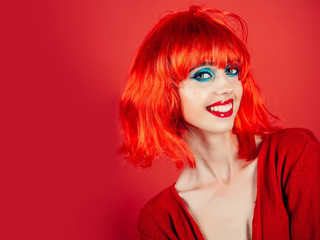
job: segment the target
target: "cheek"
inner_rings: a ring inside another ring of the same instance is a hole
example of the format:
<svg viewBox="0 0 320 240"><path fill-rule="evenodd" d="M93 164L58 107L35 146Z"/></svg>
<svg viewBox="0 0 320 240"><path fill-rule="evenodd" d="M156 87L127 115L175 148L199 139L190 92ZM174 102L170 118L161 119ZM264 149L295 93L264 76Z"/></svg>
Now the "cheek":
<svg viewBox="0 0 320 240"><path fill-rule="evenodd" d="M188 121L190 118L191 117L196 114L197 110L199 109L200 103L201 102L198 96L198 94L196 90L192 89L182 89L179 91L179 95L181 104L182 115L184 119L184 120Z"/></svg>
<svg viewBox="0 0 320 240"><path fill-rule="evenodd" d="M191 108L194 103L195 93L191 91L185 92L187 91L179 91L180 103L181 101L181 107L183 115L184 115L186 111Z"/></svg>
<svg viewBox="0 0 320 240"><path fill-rule="evenodd" d="M235 95L238 100L241 100L243 93L243 87L241 82L239 80L234 86L234 91Z"/></svg>
<svg viewBox="0 0 320 240"><path fill-rule="evenodd" d="M236 104L234 106L235 114L237 114L239 110L242 100L243 92L243 88L241 83L235 86L234 87L234 91L236 102Z"/></svg>
<svg viewBox="0 0 320 240"><path fill-rule="evenodd" d="M195 95L195 93L194 89L193 89L189 87L183 86L184 87L180 87L179 92L178 91L182 107L183 108L189 104L191 102Z"/></svg>
<svg viewBox="0 0 320 240"><path fill-rule="evenodd" d="M184 101L193 102L200 102L207 98L208 93L206 88L202 88L198 86L196 86L189 84L191 85L185 85L184 87L180 88L179 93L180 99L184 99Z"/></svg>

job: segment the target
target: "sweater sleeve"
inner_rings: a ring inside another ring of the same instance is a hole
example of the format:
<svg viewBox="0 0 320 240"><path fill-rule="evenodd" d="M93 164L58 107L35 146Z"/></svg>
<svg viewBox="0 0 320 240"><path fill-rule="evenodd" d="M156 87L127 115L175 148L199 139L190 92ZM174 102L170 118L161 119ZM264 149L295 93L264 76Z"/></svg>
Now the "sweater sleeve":
<svg viewBox="0 0 320 240"><path fill-rule="evenodd" d="M137 224L137 238L140 240L162 239L166 239L162 233L155 220L157 216L153 214L153 209L152 209L147 205L140 211Z"/></svg>
<svg viewBox="0 0 320 240"><path fill-rule="evenodd" d="M297 158L294 162L294 165L285 185L285 200L287 203L287 209L290 221L290 234L292 240L316 239L320 240L320 162L320 145L319 143L311 132L309 132L300 139L299 138L300 146L290 150L297 152ZM302 151L297 150L302 147Z"/></svg>
<svg viewBox="0 0 320 240"><path fill-rule="evenodd" d="M177 230L174 225L174 221L173 219L177 210L177 206L175 204L171 209L171 205L175 202L172 199L172 195L169 188L167 188L154 197L144 205L139 214L137 224L137 235L138 239L145 240L155 240L162 239L178 240L177 234ZM176 211L171 212L173 208Z"/></svg>

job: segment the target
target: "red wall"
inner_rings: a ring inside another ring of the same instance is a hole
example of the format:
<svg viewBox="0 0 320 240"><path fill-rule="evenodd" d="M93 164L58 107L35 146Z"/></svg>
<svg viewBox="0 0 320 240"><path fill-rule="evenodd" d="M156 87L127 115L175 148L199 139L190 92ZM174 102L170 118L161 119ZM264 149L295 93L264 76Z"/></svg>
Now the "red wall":
<svg viewBox="0 0 320 240"><path fill-rule="evenodd" d="M1 51L1 117L3 121L1 135L3 142L1 146L1 192L2 197L1 216L4 221L0 228L0 239L135 239L135 224L137 213L147 199L174 181L178 174L170 162L158 162L152 169L140 170L128 165L116 154L120 141L117 114L118 99L126 77L126 73L133 55L147 32L165 11L186 9L190 4L204 4L237 13L246 20L249 28L249 47L253 60L254 74L266 96L269 108L283 120L284 125L293 127L297 126L309 128L320 138L320 113L318 103L320 80L318 75L320 50L320 4L315 0L275 1L242 0L190 1L167 0L159 1L142 0L130 1L86 0L82 1L68 0L50 1L24 1L20 3L11 1L10 5L1 7L2 38Z"/></svg>

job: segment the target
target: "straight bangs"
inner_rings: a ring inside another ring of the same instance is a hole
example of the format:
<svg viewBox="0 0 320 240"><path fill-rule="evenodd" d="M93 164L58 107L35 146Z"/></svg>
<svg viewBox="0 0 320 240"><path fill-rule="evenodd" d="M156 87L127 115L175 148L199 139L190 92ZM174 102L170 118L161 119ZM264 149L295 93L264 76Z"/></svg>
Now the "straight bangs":
<svg viewBox="0 0 320 240"><path fill-rule="evenodd" d="M204 65L213 65L219 68L225 68L229 65L238 69L239 73L239 79L244 80L249 70L250 56L242 40L236 35L232 29L222 22L215 19L208 19L208 16L195 15L187 12L185 18L177 18L177 24L168 26L175 29L166 29L166 32L172 32L171 36L168 42L162 42L162 46L164 47L167 54L167 70L176 84L187 78L189 72L198 67ZM241 34L245 36L245 28ZM240 18L235 20L237 20L241 22Z"/></svg>

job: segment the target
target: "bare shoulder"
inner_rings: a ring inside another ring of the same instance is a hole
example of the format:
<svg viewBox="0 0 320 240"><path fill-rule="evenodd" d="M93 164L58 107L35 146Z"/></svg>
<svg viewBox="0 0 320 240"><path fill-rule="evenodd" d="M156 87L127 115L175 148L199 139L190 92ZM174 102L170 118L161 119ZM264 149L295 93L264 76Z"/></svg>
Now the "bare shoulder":
<svg viewBox="0 0 320 240"><path fill-rule="evenodd" d="M191 190L197 188L197 174L195 169L190 169L189 167L185 167L178 178L175 184L175 189L176 189L178 193L190 191Z"/></svg>
<svg viewBox="0 0 320 240"><path fill-rule="evenodd" d="M255 135L255 142L257 147L259 147L261 144L263 140L262 136L258 135Z"/></svg>

